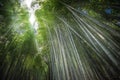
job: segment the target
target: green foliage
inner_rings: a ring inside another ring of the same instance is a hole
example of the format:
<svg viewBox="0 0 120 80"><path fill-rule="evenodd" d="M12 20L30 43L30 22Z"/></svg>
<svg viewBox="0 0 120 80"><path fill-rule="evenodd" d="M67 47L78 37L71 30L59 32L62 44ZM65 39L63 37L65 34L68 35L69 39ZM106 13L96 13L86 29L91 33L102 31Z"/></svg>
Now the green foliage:
<svg viewBox="0 0 120 80"><path fill-rule="evenodd" d="M25 80L26 76L28 75L27 79L28 78L30 78L35 77L34 74L36 74L40 74L36 72L42 72L42 73L39 77L44 76L47 71L47 66L43 59L40 58L43 56L38 55L38 49L36 45L36 43L34 31L35 30L31 29L31 26L28 19L29 17L28 13L25 8L21 8L19 2L15 0L2 0L0 3L3 4L2 6L0 5L2 7L0 10L0 74L4 75L0 77L0 80L1 80L3 79L8 80L14 76L14 79L18 80L17 79L19 76L19 78L23 77L22 78L21 80ZM25 74L25 76L24 77L21 75ZM15 72L16 72L16 74L12 74ZM41 79L43 80L43 77ZM41 41L43 41L42 39ZM33 74L31 73L35 73ZM43 66L40 66L41 65Z"/></svg>
<svg viewBox="0 0 120 80"><path fill-rule="evenodd" d="M76 46L70 45L71 41L67 42L68 39L71 34L68 35L69 30L67 30L65 23L58 19L58 17L65 19L66 19L66 22L69 22L70 27L74 29L79 34L83 36L86 35L77 27L79 27L73 18L73 16L71 12L67 9L65 5L67 5L74 6L77 11L77 8L81 8L87 11L88 11L89 16L91 16L95 18L103 20L105 24L107 24L113 28L119 29L113 25L106 21L100 16L105 14L104 13L104 9L110 6L114 3L116 4L116 1L112 0L106 0L108 1L102 0L87 0L83 1L77 0L45 0L44 2L40 2L41 8L36 11L35 14L37 18L38 24L39 22L39 27L36 33L34 33L34 29L31 26L28 19L29 19L28 10L27 12L26 8L21 8L19 2L15 0L1 0L0 3L0 8L1 6L0 13L0 69L2 75L4 75L0 77L0 80L8 80L12 79L13 80L17 80L19 76L20 80L27 80L25 79L31 80L35 79L36 80L43 80L47 79L45 77L49 75L50 52L51 48L50 41L52 42L53 39L54 44L58 46L59 42L60 41L56 42L58 37L55 36L59 36L63 35L63 38L60 38L61 41L66 41L66 45L62 45L67 48L65 48L66 52L74 53L76 51L71 47L75 47L78 49L79 55L81 58L83 62L87 55L88 57L87 58L91 57L94 60L96 60L96 64L101 64L101 62L93 50L92 52L91 46L89 46L84 42L76 36L73 36L74 41ZM78 14L83 20L87 20L87 18L82 16L77 12L77 16ZM120 11L114 10L113 15L116 15L116 13L120 13L118 12ZM59 52L59 48L63 48L60 46L56 48L56 52ZM77 64L76 60L73 60L73 64L74 62L76 67L78 65ZM89 66L90 62L89 65L86 61L85 66L86 64L88 69L91 65ZM55 30L57 29L61 29L56 31L60 32L56 34ZM93 35L99 39L99 37L95 34ZM92 21L88 21L88 23L92 23ZM87 52L92 54L85 54L83 53L88 53ZM100 6L104 4L107 4L104 6ZM80 47L81 44L85 46ZM32 6L36 3L34 3L30 6ZM50 34L51 32L52 36L51 38ZM86 47L89 50L85 50ZM113 1L114 2L109 2L109 1ZM104 29L104 33L106 34L105 31Z"/></svg>

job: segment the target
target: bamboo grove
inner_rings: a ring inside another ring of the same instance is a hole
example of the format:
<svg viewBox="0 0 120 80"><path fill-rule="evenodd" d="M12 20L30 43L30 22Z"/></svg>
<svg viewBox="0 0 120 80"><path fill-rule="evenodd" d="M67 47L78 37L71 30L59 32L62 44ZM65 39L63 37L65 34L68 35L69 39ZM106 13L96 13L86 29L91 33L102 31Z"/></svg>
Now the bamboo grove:
<svg viewBox="0 0 120 80"><path fill-rule="evenodd" d="M56 0L0 0L0 80L120 80L120 43L119 38L120 40L119 16L120 12L119 9L120 1L108 0L60 0L62 1Z"/></svg>

